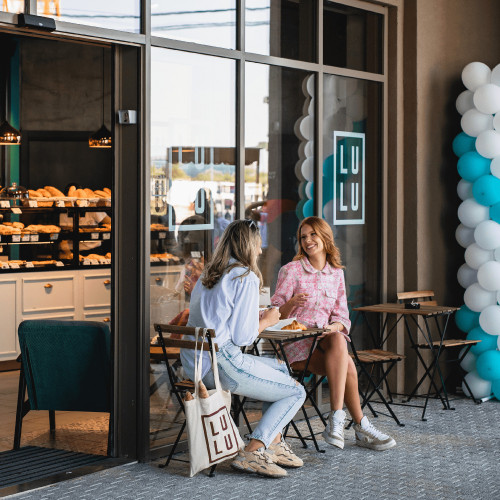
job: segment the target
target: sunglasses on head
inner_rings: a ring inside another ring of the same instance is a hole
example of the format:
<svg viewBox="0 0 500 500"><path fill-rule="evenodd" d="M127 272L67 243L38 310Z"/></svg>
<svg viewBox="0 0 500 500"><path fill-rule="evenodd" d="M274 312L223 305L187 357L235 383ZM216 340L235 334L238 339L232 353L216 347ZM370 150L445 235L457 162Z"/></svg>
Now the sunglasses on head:
<svg viewBox="0 0 500 500"><path fill-rule="evenodd" d="M257 223L252 219L243 219L243 220L249 227L254 229L258 231L259 229Z"/></svg>

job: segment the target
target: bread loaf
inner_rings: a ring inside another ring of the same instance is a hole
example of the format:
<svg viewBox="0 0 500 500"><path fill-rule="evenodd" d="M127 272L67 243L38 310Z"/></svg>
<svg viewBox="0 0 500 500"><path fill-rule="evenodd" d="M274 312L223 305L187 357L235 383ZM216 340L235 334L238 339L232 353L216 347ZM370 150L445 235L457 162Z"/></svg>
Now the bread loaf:
<svg viewBox="0 0 500 500"><path fill-rule="evenodd" d="M186 391L185 397L184 399L185 401L189 401L194 399L192 394L188 391Z"/></svg>
<svg viewBox="0 0 500 500"><path fill-rule="evenodd" d="M85 188L84 190L86 194L87 197L91 198L95 198L96 196L93 190L89 189L90 188Z"/></svg>
<svg viewBox="0 0 500 500"><path fill-rule="evenodd" d="M199 394L200 398L205 399L209 397L209 394L207 389L203 382L200 379L199 386Z"/></svg>
<svg viewBox="0 0 500 500"><path fill-rule="evenodd" d="M76 187L72 185L72 187L71 185L68 191L68 196L71 197L75 197L76 195L75 196Z"/></svg>
<svg viewBox="0 0 500 500"><path fill-rule="evenodd" d="M37 198L42 196L41 193L40 193L37 191L29 189L28 191L30 199L31 198Z"/></svg>
<svg viewBox="0 0 500 500"><path fill-rule="evenodd" d="M100 190L95 190L94 193L97 196L103 198L109 198L110 196L109 194L104 191Z"/></svg>
<svg viewBox="0 0 500 500"><path fill-rule="evenodd" d="M37 191L41 194L42 197L46 197L48 198L52 197L52 194L50 192L43 188L39 188Z"/></svg>
<svg viewBox="0 0 500 500"><path fill-rule="evenodd" d="M56 188L52 186L45 186L44 189L48 191L51 195L51 196L58 197L64 197L64 195L61 191Z"/></svg>
<svg viewBox="0 0 500 500"><path fill-rule="evenodd" d="M111 196L111 194L112 194L110 189L106 187L105 188L104 186L103 191L107 193Z"/></svg>
<svg viewBox="0 0 500 500"><path fill-rule="evenodd" d="M85 190L81 189L77 189L74 193L73 197L74 196L75 196L79 198L87 198L87 194L86 194Z"/></svg>

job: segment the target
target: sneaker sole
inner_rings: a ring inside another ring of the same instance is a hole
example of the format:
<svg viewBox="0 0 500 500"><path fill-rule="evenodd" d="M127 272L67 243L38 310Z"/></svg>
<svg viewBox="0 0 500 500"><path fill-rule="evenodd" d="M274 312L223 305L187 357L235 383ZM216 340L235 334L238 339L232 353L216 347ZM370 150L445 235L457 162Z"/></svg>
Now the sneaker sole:
<svg viewBox="0 0 500 500"><path fill-rule="evenodd" d="M290 468L299 468L303 466L304 465L303 463L299 465L298 464L294 464L287 462L274 461L275 464L281 467Z"/></svg>
<svg viewBox="0 0 500 500"><path fill-rule="evenodd" d="M344 449L344 441L340 440L339 439L332 436L328 433L327 434L326 430L322 432L322 435L326 442L329 444L339 448L340 449Z"/></svg>
<svg viewBox="0 0 500 500"><path fill-rule="evenodd" d="M371 449L377 451L383 451L387 450L396 446L396 442L393 440L385 444L380 445L376 445L366 442L358 440L356 440L356 444L357 446L366 448Z"/></svg>
<svg viewBox="0 0 500 500"><path fill-rule="evenodd" d="M259 475L263 477L276 478L282 478L287 476L287 474L273 474L265 473L261 471L257 471L251 468L247 468L241 467L233 463L231 463L231 467L235 470L239 472L243 472L249 474L255 474Z"/></svg>

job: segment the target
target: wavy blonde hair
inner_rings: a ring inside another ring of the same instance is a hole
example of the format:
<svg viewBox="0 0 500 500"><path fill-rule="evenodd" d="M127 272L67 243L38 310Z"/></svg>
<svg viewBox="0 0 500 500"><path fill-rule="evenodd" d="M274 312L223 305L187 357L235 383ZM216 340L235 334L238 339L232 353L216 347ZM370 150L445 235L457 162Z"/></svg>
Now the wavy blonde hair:
<svg viewBox="0 0 500 500"><path fill-rule="evenodd" d="M339 249L335 244L332 230L329 224L324 220L315 216L310 216L301 221L297 233L297 239L299 243L298 251L293 260L300 260L307 257L307 254L302 246L301 235L301 230L304 225L309 225L320 238L323 243L326 254L326 260L332 267L339 268L343 268Z"/></svg>
<svg viewBox="0 0 500 500"><path fill-rule="evenodd" d="M255 221L247 219L235 221L228 225L220 239L214 252L211 260L205 268L201 279L203 286L209 289L213 288L220 280L225 272L227 272L236 267L247 268L238 278L242 278L248 275L252 270L259 279L259 288L261 291L263 284L262 276L257 264L261 242L260 232ZM230 264L229 261L233 257L237 262Z"/></svg>

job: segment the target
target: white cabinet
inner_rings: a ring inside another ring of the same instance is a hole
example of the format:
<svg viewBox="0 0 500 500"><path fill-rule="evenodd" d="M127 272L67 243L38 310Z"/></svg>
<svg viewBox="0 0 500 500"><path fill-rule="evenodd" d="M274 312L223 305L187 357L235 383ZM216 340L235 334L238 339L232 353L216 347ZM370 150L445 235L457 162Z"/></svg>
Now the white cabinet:
<svg viewBox="0 0 500 500"><path fill-rule="evenodd" d="M0 361L16 359L19 351L17 333L16 312L18 308L18 280L10 278L0 280L0 316L2 323L0 334Z"/></svg>
<svg viewBox="0 0 500 500"><path fill-rule="evenodd" d="M75 285L76 277L72 274L61 274L55 272L51 273L43 273L44 276L24 274L21 279L22 285L22 310L23 314L28 313L53 311L56 310L75 310Z"/></svg>

